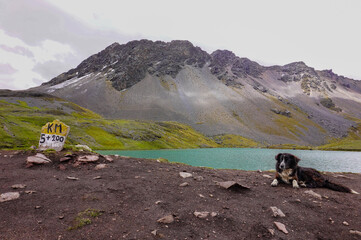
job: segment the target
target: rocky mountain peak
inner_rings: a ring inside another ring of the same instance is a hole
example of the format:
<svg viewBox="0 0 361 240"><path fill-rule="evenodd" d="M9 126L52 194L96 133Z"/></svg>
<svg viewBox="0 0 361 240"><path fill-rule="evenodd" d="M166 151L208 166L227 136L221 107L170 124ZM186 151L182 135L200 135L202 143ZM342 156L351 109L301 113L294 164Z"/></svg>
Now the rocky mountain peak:
<svg viewBox="0 0 361 240"><path fill-rule="evenodd" d="M102 51L97 54L93 55L81 63L75 68L56 77L46 84L55 85L74 77L81 77L89 73L100 72L107 74L107 78L111 81L114 88L120 90L130 87L144 78L147 73L158 76L163 75L169 75L175 78L179 71L186 65L190 65L201 68L210 58L209 54L187 41L176 40L168 43L160 41L155 42L148 40L132 41L122 45L114 43Z"/></svg>

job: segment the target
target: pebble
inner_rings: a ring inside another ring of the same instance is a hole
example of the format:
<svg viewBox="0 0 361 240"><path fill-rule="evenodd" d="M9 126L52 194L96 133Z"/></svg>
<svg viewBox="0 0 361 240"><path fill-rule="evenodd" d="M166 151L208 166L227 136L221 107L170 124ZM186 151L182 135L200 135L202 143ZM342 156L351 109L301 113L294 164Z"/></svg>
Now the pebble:
<svg viewBox="0 0 361 240"><path fill-rule="evenodd" d="M35 209L40 209L42 207L40 206L35 206Z"/></svg>
<svg viewBox="0 0 361 240"><path fill-rule="evenodd" d="M267 178L272 179L272 176L265 174L262 175L262 176Z"/></svg>
<svg viewBox="0 0 361 240"><path fill-rule="evenodd" d="M349 223L345 221L344 220L343 225L348 226L349 226Z"/></svg>
<svg viewBox="0 0 361 240"><path fill-rule="evenodd" d="M271 234L273 237L275 234L275 230L273 229L268 229L268 230Z"/></svg>
<svg viewBox="0 0 361 240"><path fill-rule="evenodd" d="M155 236L157 235L157 230L155 230L150 233Z"/></svg>
<svg viewBox="0 0 361 240"><path fill-rule="evenodd" d="M167 224L174 222L174 218L173 215L168 215L166 216L165 216L157 220L158 223L162 223Z"/></svg>
<svg viewBox="0 0 361 240"><path fill-rule="evenodd" d="M72 180L79 180L79 178L67 176L67 179Z"/></svg>
<svg viewBox="0 0 361 240"><path fill-rule="evenodd" d="M190 184L187 182L183 182L185 183L182 183L178 186L183 187L188 186Z"/></svg>
<svg viewBox="0 0 361 240"><path fill-rule="evenodd" d="M273 213L273 217L285 217L285 214L281 211L282 210L276 207L270 207L270 209L271 209Z"/></svg>
<svg viewBox="0 0 361 240"><path fill-rule="evenodd" d="M305 193L311 195L311 196L316 198L320 200L322 200L322 196L319 194L311 190L307 190L306 192L305 190Z"/></svg>
<svg viewBox="0 0 361 240"><path fill-rule="evenodd" d="M24 184L15 184L11 186L11 188L16 189L23 189L27 186Z"/></svg>
<svg viewBox="0 0 361 240"><path fill-rule="evenodd" d="M77 159L77 161L86 163L91 162L95 162L99 160L99 156L97 155L82 155L84 156L79 156Z"/></svg>
<svg viewBox="0 0 361 240"><path fill-rule="evenodd" d="M203 219L208 217L210 213L206 211L204 211L200 212L196 211L192 214L198 218L199 218Z"/></svg>
<svg viewBox="0 0 361 240"><path fill-rule="evenodd" d="M24 192L27 194L31 194L36 193L36 191L32 190L28 190Z"/></svg>
<svg viewBox="0 0 361 240"><path fill-rule="evenodd" d="M183 178L187 178L192 177L192 174L191 173L183 172L179 172L179 175Z"/></svg>
<svg viewBox="0 0 361 240"><path fill-rule="evenodd" d="M204 198L205 198L205 196L201 194L199 194L199 197Z"/></svg>
<svg viewBox="0 0 361 240"><path fill-rule="evenodd" d="M0 194L0 202L2 202L14 200L19 198L20 197L20 193L18 192L8 192L6 193Z"/></svg>
<svg viewBox="0 0 361 240"><path fill-rule="evenodd" d="M94 170L98 170L103 169L107 167L107 164L97 164L94 169Z"/></svg>
<svg viewBox="0 0 361 240"><path fill-rule="evenodd" d="M274 222L275 226L276 224L277 229L285 233L286 234L288 234L288 232L284 224L279 222Z"/></svg>
<svg viewBox="0 0 361 240"><path fill-rule="evenodd" d="M355 234L361 237L361 232L356 230L350 230L350 234Z"/></svg>
<svg viewBox="0 0 361 240"><path fill-rule="evenodd" d="M196 176L192 178L197 181L201 181L204 180L204 177L200 176Z"/></svg>
<svg viewBox="0 0 361 240"><path fill-rule="evenodd" d="M101 179L101 176L97 176L93 178L94 180Z"/></svg>

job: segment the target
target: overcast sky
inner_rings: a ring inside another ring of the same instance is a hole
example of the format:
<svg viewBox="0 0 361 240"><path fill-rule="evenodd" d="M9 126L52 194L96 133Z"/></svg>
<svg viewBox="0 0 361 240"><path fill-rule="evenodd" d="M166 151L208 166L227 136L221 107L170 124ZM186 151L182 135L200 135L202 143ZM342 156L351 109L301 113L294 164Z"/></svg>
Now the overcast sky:
<svg viewBox="0 0 361 240"><path fill-rule="evenodd" d="M125 43L131 40L145 39L169 41L177 39L188 40L210 53L217 49L227 49L242 57L246 57L263 65L282 65L297 61L303 61L308 65L317 69L332 69L337 74L361 80L361 1L357 0L338 1L328 0L251 0L247 1L235 0L214 1L210 0L184 0L180 1L162 0L103 0L99 1L81 0L0 0L0 89L25 89L39 85L68 70L77 66L82 60L100 51L114 42Z"/></svg>

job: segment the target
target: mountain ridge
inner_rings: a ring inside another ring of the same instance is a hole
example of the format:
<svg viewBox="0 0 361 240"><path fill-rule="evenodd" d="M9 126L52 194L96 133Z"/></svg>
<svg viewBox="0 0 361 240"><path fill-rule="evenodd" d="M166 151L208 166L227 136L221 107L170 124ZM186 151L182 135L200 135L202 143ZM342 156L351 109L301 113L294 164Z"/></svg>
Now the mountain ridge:
<svg viewBox="0 0 361 240"><path fill-rule="evenodd" d="M188 41L177 40L169 42L142 40L122 44L114 43L102 51L87 58L75 68L74 68L33 89L67 99L108 118L117 118L160 121L176 121L187 124L206 135L234 134L268 144L285 144L318 145L327 143L331 139L345 137L351 128L357 125L361 116L361 82L335 74L330 70L316 70L302 62L296 62L280 66L263 66L246 58L241 58L227 50L217 50L209 54Z"/></svg>

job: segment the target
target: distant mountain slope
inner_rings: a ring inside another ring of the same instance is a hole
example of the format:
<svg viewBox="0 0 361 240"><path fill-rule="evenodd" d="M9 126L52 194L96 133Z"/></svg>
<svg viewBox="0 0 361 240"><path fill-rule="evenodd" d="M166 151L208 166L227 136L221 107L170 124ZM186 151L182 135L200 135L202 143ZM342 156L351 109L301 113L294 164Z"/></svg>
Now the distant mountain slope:
<svg viewBox="0 0 361 240"><path fill-rule="evenodd" d="M349 129L356 126L361 116L361 82L336 75L330 70L318 71L301 62L297 62L281 66L264 67L246 58L240 58L228 50L218 50L210 54L186 41L173 41L169 43L140 40L121 45L116 43L83 61L79 66L62 74L34 90L43 92L69 100L109 118L117 118L164 121L175 121L188 124L207 135L236 134L267 144L285 144L318 145L326 143L331 139L347 136Z"/></svg>
<svg viewBox="0 0 361 240"><path fill-rule="evenodd" d="M80 144L85 144L94 149L150 149L173 148L185 148L218 147L221 145L197 132L190 127L182 124L171 122L152 122L125 120L107 120L96 114L88 110L68 101L48 95L25 91L12 91L0 90L0 149L13 148L28 148L33 145L37 146L39 140L41 127L48 122L58 119L70 126L70 132L66 141L66 146ZM247 144L255 144L249 140ZM242 146L242 141L237 146Z"/></svg>

